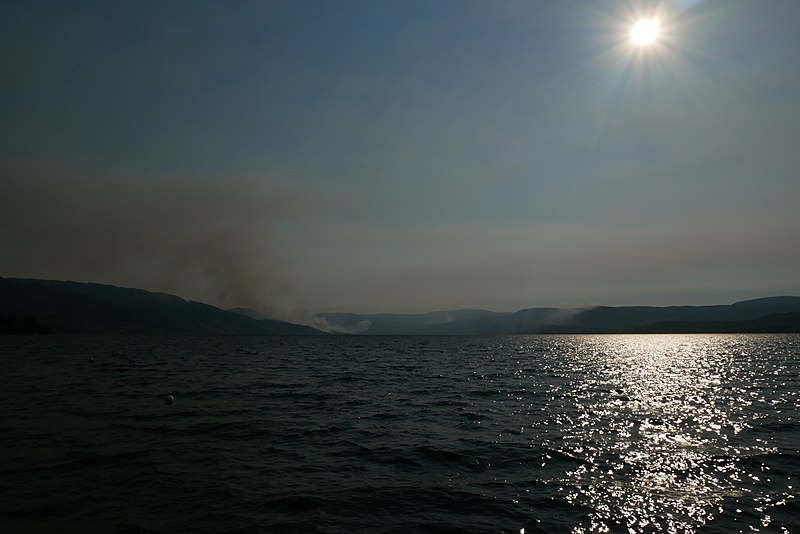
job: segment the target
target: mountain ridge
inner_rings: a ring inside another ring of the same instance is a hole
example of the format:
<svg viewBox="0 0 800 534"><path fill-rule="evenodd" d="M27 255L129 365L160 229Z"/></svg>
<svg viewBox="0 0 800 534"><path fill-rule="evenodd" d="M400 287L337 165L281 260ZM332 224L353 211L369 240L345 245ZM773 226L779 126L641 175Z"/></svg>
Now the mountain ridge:
<svg viewBox="0 0 800 534"><path fill-rule="evenodd" d="M721 332L800 332L800 296L770 296L718 305L632 306L602 306L578 308L526 308L513 312L500 312L471 308L411 314L361 314L342 312L316 314L313 319L326 326L327 333L312 327L264 317L247 308L222 309L169 294L97 283L17 278L0 278L0 333L45 333L54 332L94 333L252 335L316 335L330 333L381 335L494 335L517 334L583 334Z"/></svg>
<svg viewBox="0 0 800 534"><path fill-rule="evenodd" d="M257 320L203 303L183 299L175 295L95 283L17 278L0 278L0 317L23 316L32 317L41 325L57 333L111 333L192 335L197 334L226 335L312 335L325 333L311 327L277 320Z"/></svg>
<svg viewBox="0 0 800 534"><path fill-rule="evenodd" d="M794 313L800 314L800 296L774 296L716 305L632 306L602 306L579 308L527 308L512 312L496 312L484 310L454 310L417 314L380 314L320 313L315 316L326 322L336 331L361 334L388 335L417 334L541 334L559 333L584 334L662 332L666 333L699 332L705 328L710 332L775 332L779 325L785 332L800 332L800 316L794 317ZM429 319L434 316L452 316L455 320L444 322L433 322ZM469 318L463 311L471 312Z"/></svg>

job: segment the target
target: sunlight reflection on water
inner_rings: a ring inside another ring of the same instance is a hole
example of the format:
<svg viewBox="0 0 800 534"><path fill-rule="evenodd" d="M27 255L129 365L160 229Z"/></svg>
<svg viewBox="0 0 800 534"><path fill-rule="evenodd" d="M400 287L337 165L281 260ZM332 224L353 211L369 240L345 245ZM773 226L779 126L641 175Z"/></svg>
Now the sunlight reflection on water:
<svg viewBox="0 0 800 534"><path fill-rule="evenodd" d="M731 338L688 336L600 336L582 341L591 344L591 358L583 360L577 382L569 387L578 416L561 415L557 421L565 430L559 451L581 461L580 466L566 473L561 481L568 503L592 508L590 524L574 527L574 533L611 531L622 526L634 530L692 531L724 512L723 503L747 496L751 486L768 474L748 472L735 460L774 452L765 439L738 441L737 437L752 427L747 416L748 407L759 400L758 361L746 369L731 365ZM764 527L770 523L769 508L781 500L767 496L762 501L760 522Z"/></svg>

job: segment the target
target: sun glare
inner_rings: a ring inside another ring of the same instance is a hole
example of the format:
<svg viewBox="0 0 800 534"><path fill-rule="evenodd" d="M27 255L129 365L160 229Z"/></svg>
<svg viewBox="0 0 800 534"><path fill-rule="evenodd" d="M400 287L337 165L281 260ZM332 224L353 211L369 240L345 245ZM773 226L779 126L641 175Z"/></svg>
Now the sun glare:
<svg viewBox="0 0 800 534"><path fill-rule="evenodd" d="M643 19L636 22L631 29L631 40L634 45L639 46L645 46L653 44L657 41L659 34L660 24L658 19L653 18L651 19Z"/></svg>

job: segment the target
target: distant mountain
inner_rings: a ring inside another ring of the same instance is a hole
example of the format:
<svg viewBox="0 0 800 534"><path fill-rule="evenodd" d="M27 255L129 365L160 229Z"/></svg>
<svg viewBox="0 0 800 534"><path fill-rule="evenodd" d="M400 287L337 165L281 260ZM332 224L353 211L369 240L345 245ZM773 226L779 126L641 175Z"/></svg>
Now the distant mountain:
<svg viewBox="0 0 800 534"><path fill-rule="evenodd" d="M678 321L657 323L643 327L637 330L638 333L665 333L674 332L699 333L800 333L800 312L767 315L760 318L747 320L698 322Z"/></svg>
<svg viewBox="0 0 800 534"><path fill-rule="evenodd" d="M186 300L173 295L99 284L44 280L0 278L0 317L8 317L7 324L19 325L19 320L11 324L11 318L31 318L44 329L56 332L166 334L268 335L306 335L324 333L311 327L275 320L258 320L201 303ZM13 329L9 326L5 329L13 334Z"/></svg>
<svg viewBox="0 0 800 534"><path fill-rule="evenodd" d="M645 306L574 308L531 308L508 313L476 309L453 310L416 314L377 314L321 313L315 318L328 324L331 331L341 333L383 335L475 335L553 333L652 333L729 332L800 332L800 297L785 296L763 298L739 302L730 305L651 307ZM262 317L252 310L241 308L225 310L172 295L100 284L45 280L0 278L0 333L40 334L70 332L101 333L249 335L308 335L325 333L311 327Z"/></svg>
<svg viewBox="0 0 800 534"><path fill-rule="evenodd" d="M501 313L482 310L458 310L419 314L375 314L321 313L316 317L327 322L333 330L352 333L381 335L394 334L515 334L540 333L595 333L674 332L800 332L800 297L785 296L763 298L739 302L729 305L652 307L643 306L578 308L570 309L548 308L530 308L511 313Z"/></svg>
<svg viewBox="0 0 800 534"><path fill-rule="evenodd" d="M328 323L333 331L357 334L399 335L409 334L420 335L489 334L494 333L494 324L513 314L493 312L485 310L451 310L418 314L374 314L328 313L317 314L316 317Z"/></svg>

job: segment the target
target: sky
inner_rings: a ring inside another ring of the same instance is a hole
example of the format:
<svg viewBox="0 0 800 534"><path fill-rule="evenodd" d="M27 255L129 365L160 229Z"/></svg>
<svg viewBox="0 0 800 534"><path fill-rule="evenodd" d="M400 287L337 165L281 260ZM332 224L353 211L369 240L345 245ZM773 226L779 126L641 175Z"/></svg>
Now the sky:
<svg viewBox="0 0 800 534"><path fill-rule="evenodd" d="M223 307L243 306L299 322L313 312L421 312L465 307L506 311L543 306L712 304L772 295L800 294L800 68L800 3L795 0L579 0L103 1L50 2L5 0L0 8L0 276L91 281L172 293ZM634 47L628 32L638 18L656 16L662 24L659 39L649 47Z"/></svg>

